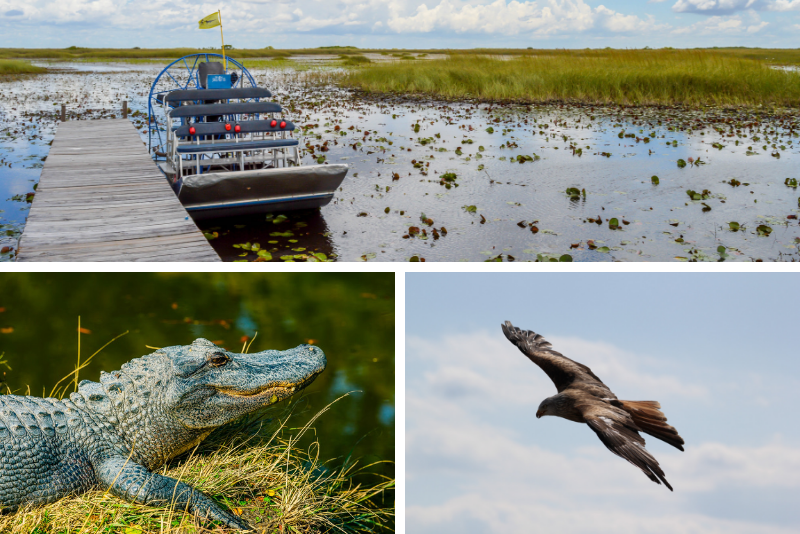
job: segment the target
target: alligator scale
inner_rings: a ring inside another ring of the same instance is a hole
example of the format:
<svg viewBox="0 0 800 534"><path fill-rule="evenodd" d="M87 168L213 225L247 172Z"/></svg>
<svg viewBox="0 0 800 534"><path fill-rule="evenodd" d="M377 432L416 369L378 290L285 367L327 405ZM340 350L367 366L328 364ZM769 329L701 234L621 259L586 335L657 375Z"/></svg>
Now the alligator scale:
<svg viewBox="0 0 800 534"><path fill-rule="evenodd" d="M68 399L0 395L0 506L6 513L26 504L43 504L95 488L108 488L111 493L126 500L151 505L174 503L180 509L186 509L201 519L219 521L232 528L248 529L245 522L187 484L153 472L168 460L192 448L217 428L245 414L288 397L307 386L326 366L325 354L317 346L303 345L284 351L271 350L250 354L231 353L204 339L198 339L190 345L168 347L124 364L119 371L101 373L100 382L82 381Z"/></svg>

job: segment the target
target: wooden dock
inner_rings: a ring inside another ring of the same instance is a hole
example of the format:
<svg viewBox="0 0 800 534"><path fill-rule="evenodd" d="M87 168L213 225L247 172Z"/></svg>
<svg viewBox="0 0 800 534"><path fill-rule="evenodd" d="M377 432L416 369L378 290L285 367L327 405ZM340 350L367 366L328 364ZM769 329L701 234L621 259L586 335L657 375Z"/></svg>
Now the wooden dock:
<svg viewBox="0 0 800 534"><path fill-rule="evenodd" d="M178 200L162 173L157 169L133 124L125 119L110 120L71 121L60 123L45 164L18 248L17 261L220 261L219 257Z"/></svg>

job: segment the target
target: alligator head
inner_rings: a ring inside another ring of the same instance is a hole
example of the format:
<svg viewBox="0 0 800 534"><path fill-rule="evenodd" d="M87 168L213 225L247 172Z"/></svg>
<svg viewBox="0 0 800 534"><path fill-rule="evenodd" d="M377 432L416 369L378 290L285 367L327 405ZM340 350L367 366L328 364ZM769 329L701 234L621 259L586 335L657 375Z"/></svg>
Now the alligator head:
<svg viewBox="0 0 800 534"><path fill-rule="evenodd" d="M313 345L303 345L284 351L271 350L250 354L240 354L229 352L202 338L185 347L179 347L170 360L176 374L166 387L165 399L173 414L188 428L203 430L216 428L258 408L278 402L301 390L312 382L326 368L326 359L322 350ZM163 349L168 354L173 353L172 348Z"/></svg>
<svg viewBox="0 0 800 534"><path fill-rule="evenodd" d="M205 339L197 339L191 345L167 347L124 364L119 372L101 373L100 383L84 381L70 398L78 407L101 415L133 451L135 460L151 469L196 445L215 429L243 415L286 398L308 386L326 367L326 357L319 347L304 344L285 351L270 350L249 354L231 353Z"/></svg>

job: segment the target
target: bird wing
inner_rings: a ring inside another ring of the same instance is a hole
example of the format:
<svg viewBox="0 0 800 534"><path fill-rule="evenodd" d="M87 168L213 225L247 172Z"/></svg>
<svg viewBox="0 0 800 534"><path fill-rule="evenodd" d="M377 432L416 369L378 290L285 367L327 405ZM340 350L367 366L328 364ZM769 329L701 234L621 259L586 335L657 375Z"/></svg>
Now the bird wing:
<svg viewBox="0 0 800 534"><path fill-rule="evenodd" d="M507 320L501 327L506 337L519 348L519 350L535 363L548 375L555 385L559 393L576 382L581 382L591 386L601 386L601 390L592 392L600 397L607 397L617 399L614 395L592 371L589 367L574 361L553 350L550 343L545 340L542 336L531 331L522 330L514 326Z"/></svg>
<svg viewBox="0 0 800 534"><path fill-rule="evenodd" d="M585 421L609 450L639 468L651 480L659 484L663 483L671 492L673 488L666 480L664 473L656 459L645 449L645 439L638 433L639 429L629 414L625 411L601 400L584 395L582 399L575 403L575 407L582 413Z"/></svg>

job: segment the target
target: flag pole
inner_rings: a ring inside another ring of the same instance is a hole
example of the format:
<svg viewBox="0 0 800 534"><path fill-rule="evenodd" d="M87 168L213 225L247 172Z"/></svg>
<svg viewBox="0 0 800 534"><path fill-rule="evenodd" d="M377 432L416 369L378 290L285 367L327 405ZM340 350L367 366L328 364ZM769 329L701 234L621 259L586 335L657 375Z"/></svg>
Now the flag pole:
<svg viewBox="0 0 800 534"><path fill-rule="evenodd" d="M223 31L221 19L221 10L218 10L218 15L220 23L220 29L222 45L222 52L226 73L227 71L227 61L225 53L225 49Z"/></svg>

